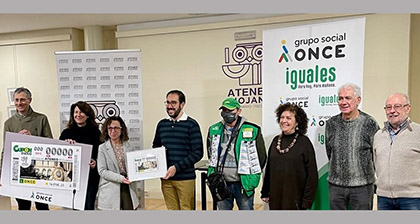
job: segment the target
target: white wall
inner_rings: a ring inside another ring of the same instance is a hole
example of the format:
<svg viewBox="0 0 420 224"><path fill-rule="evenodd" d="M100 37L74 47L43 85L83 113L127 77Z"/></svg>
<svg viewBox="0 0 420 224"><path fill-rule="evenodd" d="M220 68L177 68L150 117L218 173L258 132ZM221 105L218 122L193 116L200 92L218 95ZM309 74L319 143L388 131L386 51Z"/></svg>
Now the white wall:
<svg viewBox="0 0 420 224"><path fill-rule="evenodd" d="M5 35L0 35L0 72L1 76L0 89L0 99L2 103L0 109L0 132L3 133L3 124L8 117L7 108L9 107L8 102L7 89L23 86L31 90L33 100L31 104L34 110L46 114L50 123L54 137L58 138L60 129L59 124L58 97L57 76L54 51L70 51L79 48L77 43L72 42L72 37L78 38L79 33L75 30L71 29L60 29L58 30L53 30L30 32L20 33L13 35L9 34ZM0 138L0 144L3 145L3 138Z"/></svg>
<svg viewBox="0 0 420 224"><path fill-rule="evenodd" d="M373 115L381 127L386 119L385 113L383 109L387 97L394 92L402 92L408 94L408 90L410 45L409 41L410 35L410 14L376 14L367 16L366 25L364 77L364 87L362 97L364 110Z"/></svg>

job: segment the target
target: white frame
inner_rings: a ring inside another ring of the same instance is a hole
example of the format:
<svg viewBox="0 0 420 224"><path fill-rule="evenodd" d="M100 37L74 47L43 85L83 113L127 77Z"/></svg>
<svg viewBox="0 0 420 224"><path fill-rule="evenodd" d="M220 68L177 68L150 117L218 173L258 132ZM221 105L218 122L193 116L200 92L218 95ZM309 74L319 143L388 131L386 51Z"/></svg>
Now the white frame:
<svg viewBox="0 0 420 224"><path fill-rule="evenodd" d="M9 102L10 107L11 106L14 106L14 99L13 95L15 90L17 89L15 88L8 88L7 90L7 94Z"/></svg>
<svg viewBox="0 0 420 224"><path fill-rule="evenodd" d="M13 116L16 112L16 107L13 106L9 106L8 109L8 117L9 117Z"/></svg>
<svg viewBox="0 0 420 224"><path fill-rule="evenodd" d="M142 180L159 178L164 177L167 171L166 155L164 146L158 148L146 149L127 152L127 169L128 179L131 181L137 181ZM147 158L151 158L155 161L157 166L152 168L147 169L146 167L145 172L138 172L138 167L135 160L138 159L144 159Z"/></svg>

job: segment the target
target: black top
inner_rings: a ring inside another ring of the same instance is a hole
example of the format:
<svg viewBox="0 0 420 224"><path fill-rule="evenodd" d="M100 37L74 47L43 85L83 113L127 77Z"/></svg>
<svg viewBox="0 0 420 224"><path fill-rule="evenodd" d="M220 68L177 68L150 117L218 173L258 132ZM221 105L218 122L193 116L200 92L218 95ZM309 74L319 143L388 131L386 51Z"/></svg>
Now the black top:
<svg viewBox="0 0 420 224"><path fill-rule="evenodd" d="M82 127L78 127L66 128L61 134L59 138L61 140L71 139L74 140L78 143L80 143L92 145L92 150L91 159L97 160L98 152L98 148L101 143L100 139L101 133L98 128L87 124L86 126ZM93 183L99 183L99 175L96 167L92 169L91 168L89 175L89 185L93 180Z"/></svg>
<svg viewBox="0 0 420 224"><path fill-rule="evenodd" d="M295 144L287 153L281 153L276 149L279 136L276 136L271 143L268 154L268 161L265 173L261 194L261 198L269 197L269 202L270 210L285 210L310 209L315 196L318 180L318 173L313 145L307 136L299 135ZM283 135L281 143L281 149L285 149L292 141L296 134L290 135Z"/></svg>

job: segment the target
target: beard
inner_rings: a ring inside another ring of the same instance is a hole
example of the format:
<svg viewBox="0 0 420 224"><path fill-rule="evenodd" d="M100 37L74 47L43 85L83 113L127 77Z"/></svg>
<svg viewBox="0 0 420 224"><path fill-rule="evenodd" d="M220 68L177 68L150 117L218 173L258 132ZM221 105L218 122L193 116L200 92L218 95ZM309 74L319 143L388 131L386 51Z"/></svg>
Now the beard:
<svg viewBox="0 0 420 224"><path fill-rule="evenodd" d="M176 110L171 108L172 109L167 109L167 112L170 117L174 119L178 117L179 113L180 113L182 108L180 107L177 109ZM168 112L172 110L174 110L174 111L173 115L172 115Z"/></svg>

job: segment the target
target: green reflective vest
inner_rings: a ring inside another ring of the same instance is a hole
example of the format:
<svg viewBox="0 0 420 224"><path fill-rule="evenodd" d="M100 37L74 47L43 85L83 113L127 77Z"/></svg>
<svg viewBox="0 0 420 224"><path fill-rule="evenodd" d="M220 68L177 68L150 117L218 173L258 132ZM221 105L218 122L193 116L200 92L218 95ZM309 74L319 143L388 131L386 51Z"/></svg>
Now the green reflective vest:
<svg viewBox="0 0 420 224"><path fill-rule="evenodd" d="M258 155L259 159L256 160L259 167L252 172L252 171L248 174L243 174L239 173L240 178L243 189L245 190L248 196L252 195L254 192L254 190L259 184L262 171L266 158L266 154L264 144L264 142L262 142L262 149L258 149L257 144L257 139L258 135L262 135L259 132L259 127L253 124L248 122L244 122L241 126L235 144L235 154L237 163L240 161L241 155L241 144L245 143L245 147L255 147L255 150ZM218 122L209 128L209 135L210 147L213 143L214 145L213 141L220 141L215 144L219 147L223 137L223 132L224 126L222 122ZM209 155L209 159L213 158L213 164L211 160L208 170L208 175L214 173L215 169L215 164L217 164L217 157L219 155L213 156ZM262 158L263 163L262 164L259 162L261 155L259 154L263 153ZM238 164L238 169L240 169L240 164ZM218 150L213 150L217 153L218 153ZM255 144L246 144L247 143L253 143ZM215 163L214 158L216 158L216 162ZM260 139L263 141L262 136Z"/></svg>

